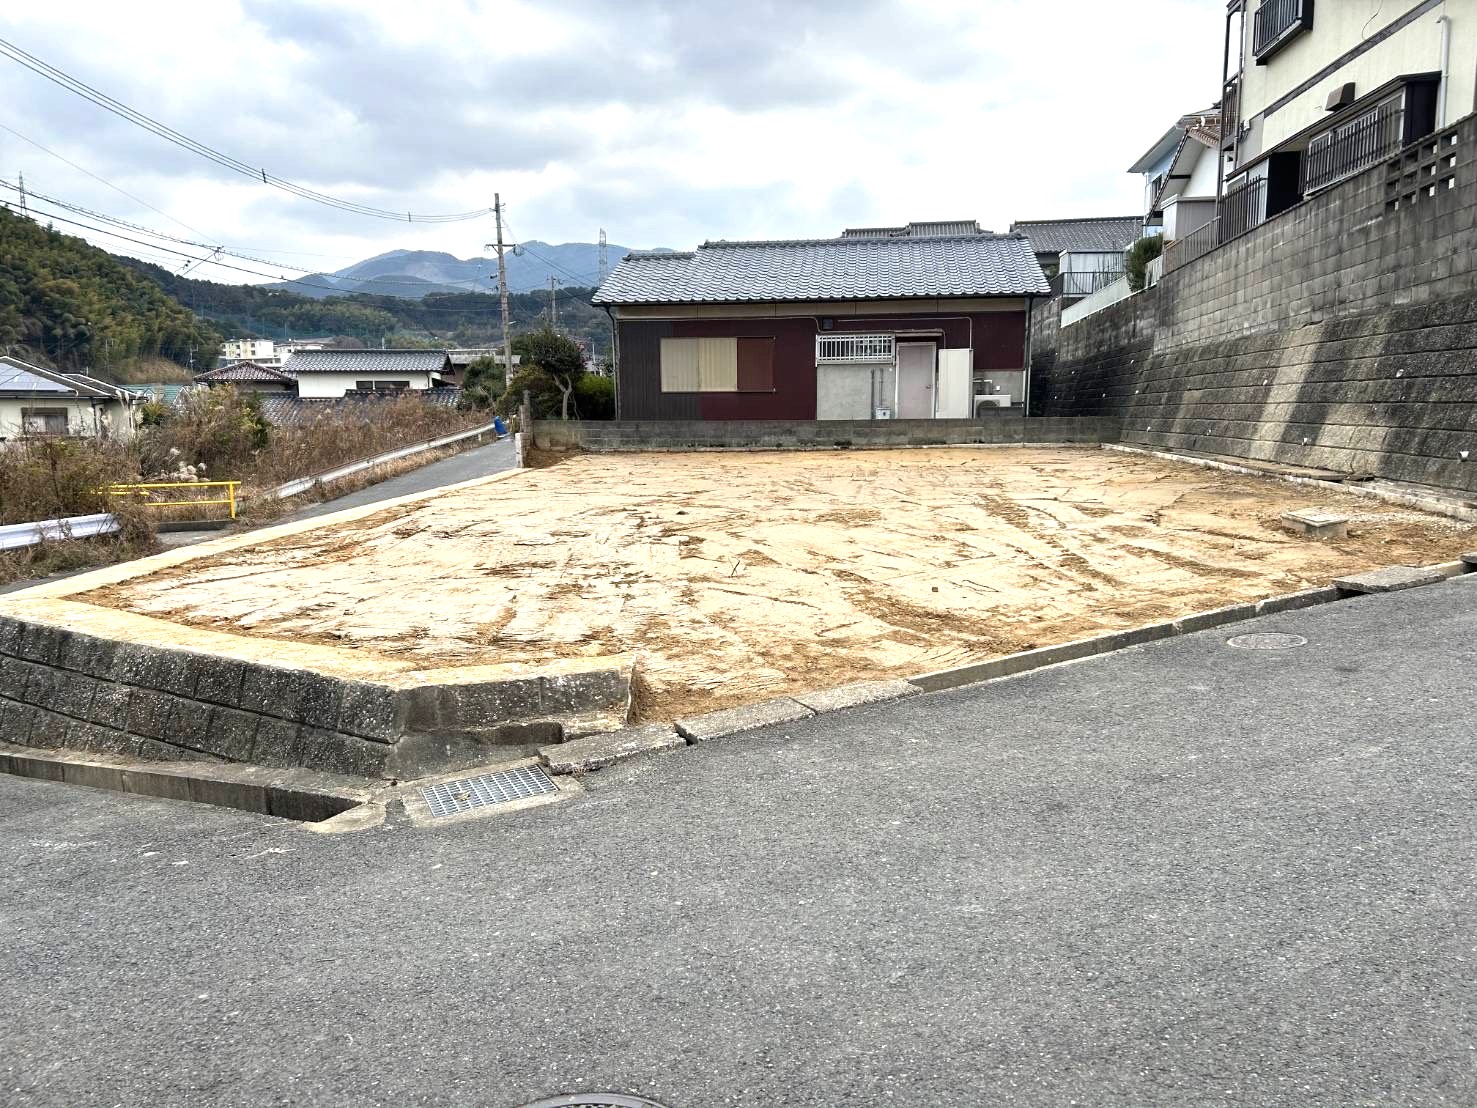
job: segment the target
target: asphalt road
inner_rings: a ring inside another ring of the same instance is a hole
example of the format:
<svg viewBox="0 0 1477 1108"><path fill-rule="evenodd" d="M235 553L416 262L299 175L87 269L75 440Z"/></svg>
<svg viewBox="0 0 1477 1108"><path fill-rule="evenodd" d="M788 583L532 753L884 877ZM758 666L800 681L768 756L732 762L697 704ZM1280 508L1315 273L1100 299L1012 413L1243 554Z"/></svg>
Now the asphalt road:
<svg viewBox="0 0 1477 1108"><path fill-rule="evenodd" d="M482 477L514 467L515 459L511 435L500 440L459 453L422 467L404 473L344 496L310 506L295 513L289 518L293 520L310 518Z"/></svg>
<svg viewBox="0 0 1477 1108"><path fill-rule="evenodd" d="M8 1105L518 1105L544 1094L601 1088L645 1093L668 1105L1463 1105L1477 1103L1477 873L1476 579L1287 614L981 686L784 725L590 776L586 795L552 806L431 830L395 826L334 838L243 814L0 777L0 1101ZM1229 633L1295 631L1308 645L1284 652L1232 649Z"/></svg>

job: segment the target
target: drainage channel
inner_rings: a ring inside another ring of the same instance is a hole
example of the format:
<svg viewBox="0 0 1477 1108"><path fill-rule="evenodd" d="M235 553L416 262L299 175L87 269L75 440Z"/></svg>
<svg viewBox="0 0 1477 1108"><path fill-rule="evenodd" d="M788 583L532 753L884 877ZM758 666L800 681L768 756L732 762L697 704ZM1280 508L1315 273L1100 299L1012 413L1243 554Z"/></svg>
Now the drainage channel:
<svg viewBox="0 0 1477 1108"><path fill-rule="evenodd" d="M590 1093L561 1095L544 1099L522 1106L522 1108L665 1108L655 1101L637 1096L614 1093Z"/></svg>
<svg viewBox="0 0 1477 1108"><path fill-rule="evenodd" d="M413 783L400 791L406 812L413 823L434 826L456 821L538 806L563 800L583 791L583 787L569 776L551 776L537 758L529 758L478 772L461 771Z"/></svg>
<svg viewBox="0 0 1477 1108"><path fill-rule="evenodd" d="M365 804L384 789L380 784L303 770L275 769L231 763L181 762L152 762L113 756L77 754L69 751L32 748L0 743L0 773L159 799L181 800L241 810L307 824L322 824Z"/></svg>

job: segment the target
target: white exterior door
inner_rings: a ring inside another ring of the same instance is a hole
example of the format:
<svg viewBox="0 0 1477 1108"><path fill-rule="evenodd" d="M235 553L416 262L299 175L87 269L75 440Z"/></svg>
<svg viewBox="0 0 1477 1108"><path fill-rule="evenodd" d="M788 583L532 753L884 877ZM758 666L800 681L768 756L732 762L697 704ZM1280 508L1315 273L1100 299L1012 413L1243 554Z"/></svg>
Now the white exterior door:
<svg viewBox="0 0 1477 1108"><path fill-rule="evenodd" d="M938 419L969 419L973 413L972 351L968 348L939 350L939 361L936 412Z"/></svg>
<svg viewBox="0 0 1477 1108"><path fill-rule="evenodd" d="M935 345L931 343L899 343L897 347L897 394L896 417L902 419L932 419L935 414Z"/></svg>

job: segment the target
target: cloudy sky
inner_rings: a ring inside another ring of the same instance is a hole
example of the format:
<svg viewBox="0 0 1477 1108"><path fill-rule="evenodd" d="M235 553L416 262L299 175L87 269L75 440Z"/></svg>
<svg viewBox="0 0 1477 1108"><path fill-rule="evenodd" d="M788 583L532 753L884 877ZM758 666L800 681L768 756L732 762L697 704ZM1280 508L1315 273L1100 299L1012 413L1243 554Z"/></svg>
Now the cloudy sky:
<svg viewBox="0 0 1477 1108"><path fill-rule="evenodd" d="M437 213L487 208L500 190L516 236L549 242L594 241L601 227L619 245L688 247L705 239L830 236L845 226L968 217L1001 231L1014 219L1135 213L1142 185L1124 171L1179 116L1215 100L1225 0L1056 0L744 0L560 0L543 4L518 0L66 0L52 4L5 4L0 37L180 132L280 177L379 208ZM28 188L140 224L327 271L392 248L433 249L472 257L493 237L491 220L415 226L352 215L295 198L201 160L0 57L0 124L63 157L77 168L0 129L0 182L24 173ZM255 279L216 268L196 272L220 280ZM118 253L147 251L89 234Z"/></svg>

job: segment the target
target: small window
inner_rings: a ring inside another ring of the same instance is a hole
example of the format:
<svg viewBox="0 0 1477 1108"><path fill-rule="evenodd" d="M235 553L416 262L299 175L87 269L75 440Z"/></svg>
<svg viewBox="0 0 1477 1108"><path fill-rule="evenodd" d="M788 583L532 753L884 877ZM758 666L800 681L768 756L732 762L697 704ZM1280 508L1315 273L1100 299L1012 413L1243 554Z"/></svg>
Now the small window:
<svg viewBox="0 0 1477 1108"><path fill-rule="evenodd" d="M663 338L661 342L661 390L668 393L695 392L738 392L738 340L734 338Z"/></svg>
<svg viewBox="0 0 1477 1108"><path fill-rule="evenodd" d="M753 338L737 339L737 392L774 392L773 356L774 352L774 338Z"/></svg>
<svg viewBox="0 0 1477 1108"><path fill-rule="evenodd" d="M24 434L49 435L66 435L68 428L68 413L66 408L22 408L22 430Z"/></svg>
<svg viewBox="0 0 1477 1108"><path fill-rule="evenodd" d="M393 380L361 380L355 382L355 390L367 392L378 391L396 391L408 389L410 385L409 381Z"/></svg>

